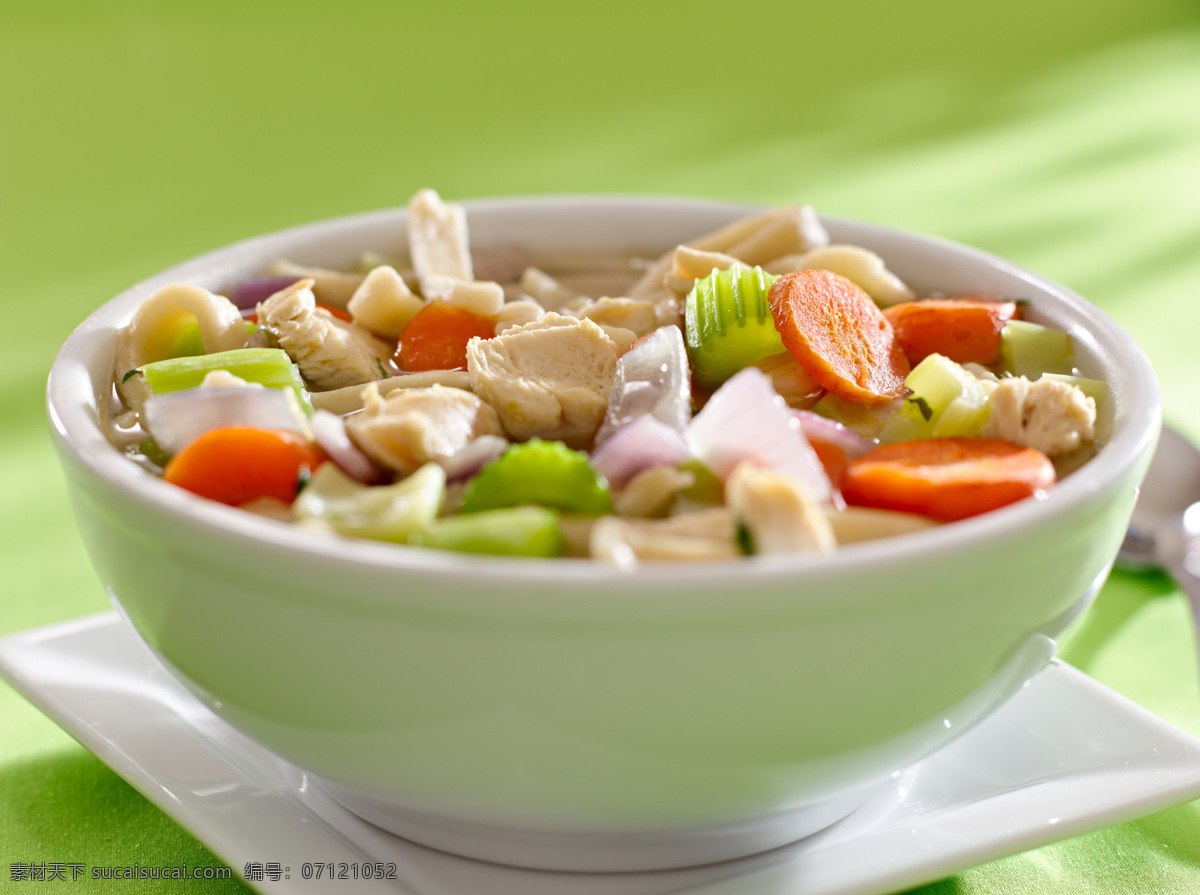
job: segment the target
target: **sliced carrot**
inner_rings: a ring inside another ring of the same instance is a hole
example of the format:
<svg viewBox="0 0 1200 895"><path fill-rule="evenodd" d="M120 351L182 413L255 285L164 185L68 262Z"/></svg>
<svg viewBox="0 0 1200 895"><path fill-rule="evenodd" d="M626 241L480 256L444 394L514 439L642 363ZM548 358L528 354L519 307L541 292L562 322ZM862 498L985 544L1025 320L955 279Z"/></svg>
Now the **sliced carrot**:
<svg viewBox="0 0 1200 895"><path fill-rule="evenodd" d="M1000 359L1002 330L1006 322L1017 314L1017 303L1010 301L997 301L979 297L963 297L952 299L930 299L894 305L883 312L895 331L897 340L914 366L931 353L941 354L958 363L992 364Z"/></svg>
<svg viewBox="0 0 1200 895"><path fill-rule="evenodd" d="M817 456L834 488L838 488L846 470L849 462L845 451L840 447L831 443L815 439L809 439L810 444Z"/></svg>
<svg viewBox="0 0 1200 895"><path fill-rule="evenodd" d="M236 506L261 497L271 497L290 503L295 497L302 479L317 468L325 456L301 435L291 431L258 429L247 427L224 427L211 430L195 439L172 457L164 471L164 480L209 499Z"/></svg>
<svg viewBox="0 0 1200 895"><path fill-rule="evenodd" d="M472 337L489 338L495 335L495 324L490 319L453 306L438 299L429 303L417 313L402 331L396 355L397 362L406 371L444 370L466 368L466 345Z"/></svg>
<svg viewBox="0 0 1200 895"><path fill-rule="evenodd" d="M904 380L910 370L906 356L896 342L891 326L865 291L843 276L825 270L806 270L780 277L772 287L768 298L775 324L787 349L820 386L847 400L867 404L882 403L905 394Z"/></svg>
<svg viewBox="0 0 1200 895"><path fill-rule="evenodd" d="M1032 496L1041 496L1055 483L1055 471L1048 457L1039 451L996 439L967 438L917 439L884 445L850 461L841 481L842 495L848 504L913 513L947 521L978 515Z"/></svg>

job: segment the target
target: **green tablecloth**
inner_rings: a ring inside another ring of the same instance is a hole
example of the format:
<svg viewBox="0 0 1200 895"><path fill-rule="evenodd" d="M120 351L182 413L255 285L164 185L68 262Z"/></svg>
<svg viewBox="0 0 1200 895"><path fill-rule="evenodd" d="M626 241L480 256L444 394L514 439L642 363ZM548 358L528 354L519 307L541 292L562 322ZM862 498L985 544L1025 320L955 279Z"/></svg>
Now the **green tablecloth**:
<svg viewBox="0 0 1200 895"><path fill-rule="evenodd" d="M57 346L89 311L124 287L184 258L252 234L330 216L403 203L420 186L434 186L446 197L562 192L652 192L773 203L807 200L823 212L940 234L1008 257L1082 292L1128 328L1146 349L1162 378L1167 419L1200 436L1196 338L1200 330L1200 10L1183 0L1118 3L1012 1L999 6L944 2L542 3L470 4L181 2L169 7L140 0L45 4L11 0L0 7L0 290L4 310L0 442L0 634L100 611L108 607L75 533L41 407L45 376ZM5 685L0 684L0 891L56 886L8 881L11 862L71 861L89 864L214 863L202 847ZM933 893L1200 892L1200 810L1195 804L980 867L920 891ZM1085 671L1194 735L1200 734L1197 664L1186 603L1166 578L1116 574L1063 655ZM70 891L128 891L130 886L80 881ZM238 883L195 884L195 890L233 891Z"/></svg>

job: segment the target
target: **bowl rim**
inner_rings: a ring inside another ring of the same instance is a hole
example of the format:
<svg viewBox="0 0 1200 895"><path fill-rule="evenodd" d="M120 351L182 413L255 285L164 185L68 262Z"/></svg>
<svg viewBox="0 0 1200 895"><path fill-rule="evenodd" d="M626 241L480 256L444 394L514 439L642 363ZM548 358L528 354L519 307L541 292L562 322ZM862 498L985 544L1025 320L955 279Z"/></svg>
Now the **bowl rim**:
<svg viewBox="0 0 1200 895"><path fill-rule="evenodd" d="M108 332L147 295L167 283L203 277L205 271L240 255L253 256L284 243L329 239L338 232L374 225L402 225L406 209L400 206L329 218L244 239L176 264L126 289L97 308L73 331L54 359L47 382L47 411L58 446L93 477L124 493L146 509L270 549L303 553L323 562L372 568L378 571L449 574L466 580L579 584L625 589L633 579L653 590L701 582L713 586L744 585L748 574L767 581L786 577L840 575L862 566L926 560L989 542L1063 518L1123 478L1154 447L1161 423L1161 395L1152 365L1133 338L1102 311L1062 285L984 251L935 236L821 214L823 223L852 227L884 237L903 237L1029 282L1088 323L1088 330L1121 366L1121 416L1110 440L1084 465L1089 475L1073 474L1056 485L1045 499L1021 501L988 513L921 532L843 546L830 553L761 556L688 564L644 564L631 571L590 559L480 556L316 533L204 499L168 485L133 462L107 439L93 409L93 385L86 359L94 354L94 334ZM742 215L766 210L767 206L674 196L558 194L462 200L467 213L554 209L566 213L616 209L627 212L650 207ZM260 267L281 253L262 255Z"/></svg>

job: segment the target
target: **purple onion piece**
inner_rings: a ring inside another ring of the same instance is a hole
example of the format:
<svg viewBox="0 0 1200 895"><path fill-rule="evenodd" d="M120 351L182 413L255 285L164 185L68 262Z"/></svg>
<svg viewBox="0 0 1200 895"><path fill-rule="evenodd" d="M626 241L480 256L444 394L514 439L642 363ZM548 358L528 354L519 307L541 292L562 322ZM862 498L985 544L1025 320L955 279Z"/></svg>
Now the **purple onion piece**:
<svg viewBox="0 0 1200 895"><path fill-rule="evenodd" d="M690 372L682 333L677 326L665 326L656 330L635 345L619 359L611 391L606 416L596 437L596 445L602 445L618 431L647 413L681 434L686 429L691 417L691 391Z"/></svg>
<svg viewBox="0 0 1200 895"><path fill-rule="evenodd" d="M676 465L687 459L690 455L687 445L678 431L649 415L644 415L619 429L591 455L590 462L594 469L606 478L612 487L621 488L641 471L659 466Z"/></svg>
<svg viewBox="0 0 1200 895"><path fill-rule="evenodd" d="M239 308L244 311L252 310L260 303L264 301L277 292L296 282L301 278L294 276L273 276L242 281L224 290L223 294Z"/></svg>
<svg viewBox="0 0 1200 895"><path fill-rule="evenodd" d="M328 411L317 409L309 421L315 442L341 471L351 478L365 485L381 484L389 480L390 474L352 443L348 435L342 418Z"/></svg>
<svg viewBox="0 0 1200 895"><path fill-rule="evenodd" d="M474 475L484 466L500 457L508 448L509 442L500 436L484 435L474 439L453 455L437 459L438 464L445 470L448 482L461 481Z"/></svg>
<svg viewBox="0 0 1200 895"><path fill-rule="evenodd" d="M161 449L168 454L176 453L192 441L213 429L234 426L246 426L265 429L280 429L305 433L298 406L288 398L290 394L278 389L235 387L199 387L151 396L145 403L142 421Z"/></svg>
<svg viewBox="0 0 1200 895"><path fill-rule="evenodd" d="M867 453L876 445L839 423L810 411L794 409L790 412L799 421L801 429L810 441L822 441L840 448L849 459Z"/></svg>
<svg viewBox="0 0 1200 895"><path fill-rule="evenodd" d="M829 501L832 496L832 486L815 452L801 429L800 423L772 387L769 380L760 369L749 367L739 372L719 388L692 421L685 436L695 455L723 479L739 462L748 461L802 482L818 501Z"/></svg>

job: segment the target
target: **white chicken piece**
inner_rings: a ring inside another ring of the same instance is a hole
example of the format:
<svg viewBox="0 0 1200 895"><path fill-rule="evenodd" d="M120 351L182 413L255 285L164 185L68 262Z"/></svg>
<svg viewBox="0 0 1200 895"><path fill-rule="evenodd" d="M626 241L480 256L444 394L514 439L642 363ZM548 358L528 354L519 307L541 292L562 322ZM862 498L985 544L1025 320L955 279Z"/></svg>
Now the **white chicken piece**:
<svg viewBox="0 0 1200 895"><path fill-rule="evenodd" d="M305 278L274 294L257 307L260 329L295 362L304 378L314 390L328 390L383 379L387 373L383 362L392 355L389 346L359 327L339 321L326 311L316 307L312 280Z"/></svg>
<svg viewBox="0 0 1200 895"><path fill-rule="evenodd" d="M1076 386L1062 381L1043 379L1031 381L1022 376L1001 379L994 388L989 399L990 413L981 433L985 437L994 437L1027 447L1034 448L1051 457L1067 454L1095 439L1096 404Z"/></svg>
<svg viewBox="0 0 1200 895"><path fill-rule="evenodd" d="M364 388L364 409L346 419L346 431L358 447L379 464L406 475L414 472L427 462L450 458L478 437L503 435L499 418L493 408L468 391L436 385L426 388L398 389L381 398L377 385L373 383Z"/></svg>
<svg viewBox="0 0 1200 895"><path fill-rule="evenodd" d="M423 300L413 294L401 275L390 265L380 265L371 270L348 302L347 309L357 322L376 333L393 338L398 337L408 323L426 304Z"/></svg>
<svg viewBox="0 0 1200 895"><path fill-rule="evenodd" d="M799 552L829 552L837 546L832 527L821 506L800 482L747 462L736 465L725 482L726 503L734 514L748 530L756 554Z"/></svg>
<svg viewBox="0 0 1200 895"><path fill-rule="evenodd" d="M440 276L466 282L474 280L472 259L470 254L465 210L460 205L445 203L433 189L422 189L412 196L407 207L409 250L414 270L420 282L423 295L429 298L427 277Z"/></svg>
<svg viewBox="0 0 1200 895"><path fill-rule="evenodd" d="M503 288L498 283L482 281L466 281L436 274L427 274L422 281L423 295L427 301L441 300L450 305L480 316L495 317L505 304L505 294Z"/></svg>
<svg viewBox="0 0 1200 895"><path fill-rule="evenodd" d="M467 367L474 392L495 408L509 437L520 442L535 437L551 440L560 440L577 449L589 447L605 414L617 360L615 344L598 324L588 319L569 317L550 312L533 322L514 327L491 339L471 338L467 350Z"/></svg>

